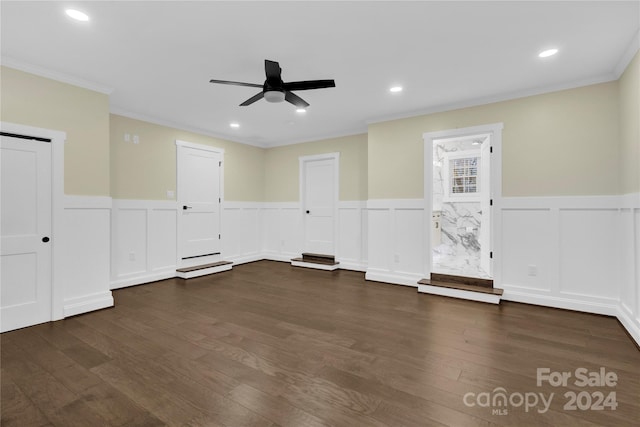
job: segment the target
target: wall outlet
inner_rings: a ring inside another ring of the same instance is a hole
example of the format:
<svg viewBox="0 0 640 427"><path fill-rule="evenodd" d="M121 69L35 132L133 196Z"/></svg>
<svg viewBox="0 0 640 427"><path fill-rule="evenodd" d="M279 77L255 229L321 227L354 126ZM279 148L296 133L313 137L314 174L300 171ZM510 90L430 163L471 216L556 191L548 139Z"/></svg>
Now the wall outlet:
<svg viewBox="0 0 640 427"><path fill-rule="evenodd" d="M135 144L139 144L140 140L138 135L133 135L133 143Z"/></svg>
<svg viewBox="0 0 640 427"><path fill-rule="evenodd" d="M129 261L135 261L136 256L134 252L130 252L129 255Z"/></svg>
<svg viewBox="0 0 640 427"><path fill-rule="evenodd" d="M129 133L125 133L124 136L124 142L130 142L131 138L130 139L130 135Z"/></svg>
<svg viewBox="0 0 640 427"><path fill-rule="evenodd" d="M531 276L537 276L538 272L538 269L536 265L528 265L528 275Z"/></svg>

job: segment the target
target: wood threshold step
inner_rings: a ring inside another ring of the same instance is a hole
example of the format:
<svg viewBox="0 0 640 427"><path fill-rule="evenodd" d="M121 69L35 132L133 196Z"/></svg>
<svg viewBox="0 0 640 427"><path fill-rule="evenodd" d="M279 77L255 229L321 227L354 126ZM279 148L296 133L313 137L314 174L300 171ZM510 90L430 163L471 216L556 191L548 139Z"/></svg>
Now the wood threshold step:
<svg viewBox="0 0 640 427"><path fill-rule="evenodd" d="M218 262L212 263L183 268L177 269L176 271L180 273L187 273L199 270L208 269L210 268L224 266L233 263L230 261L220 261Z"/></svg>
<svg viewBox="0 0 640 427"><path fill-rule="evenodd" d="M503 294L503 290L498 288L489 288L482 286L478 286L459 283L446 282L438 281L430 279L423 279L418 282L419 285L425 285L460 290L469 292L473 292L482 293L500 296Z"/></svg>
<svg viewBox="0 0 640 427"><path fill-rule="evenodd" d="M324 254L310 253L302 253L302 258L306 261L317 261L319 262L324 261L331 262L335 262L335 256L333 255Z"/></svg>
<svg viewBox="0 0 640 427"><path fill-rule="evenodd" d="M293 258L292 261L306 262L311 263L321 264L328 265L336 265L340 263L332 259L312 259L301 257L297 257L299 258Z"/></svg>
<svg viewBox="0 0 640 427"><path fill-rule="evenodd" d="M441 282L453 283L458 284L470 285L478 287L493 288L493 279L485 279L473 277L451 275L445 274L435 273L431 273L430 277L432 281Z"/></svg>

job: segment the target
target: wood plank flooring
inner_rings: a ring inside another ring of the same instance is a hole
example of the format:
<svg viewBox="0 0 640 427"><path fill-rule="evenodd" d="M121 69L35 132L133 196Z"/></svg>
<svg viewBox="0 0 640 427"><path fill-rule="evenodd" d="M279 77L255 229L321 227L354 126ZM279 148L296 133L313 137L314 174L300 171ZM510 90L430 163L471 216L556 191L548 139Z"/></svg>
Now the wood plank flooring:
<svg viewBox="0 0 640 427"><path fill-rule="evenodd" d="M174 279L114 291L116 307L1 335L1 426L368 426L563 426L637 426L640 422L640 352L614 318L506 302L500 306L419 294L412 288L365 281L362 273L343 271L329 272L295 268L286 263L263 261L234 267L232 271L188 280ZM536 368L573 373L578 368L616 372L616 387L577 387L573 376L566 386L536 385ZM582 393L582 407L598 392L607 393L616 392L616 410L565 410L566 393ZM518 406L520 396L532 399L531 392L552 399L550 408ZM493 397L498 387L513 401L506 406L482 405L483 397Z"/></svg>

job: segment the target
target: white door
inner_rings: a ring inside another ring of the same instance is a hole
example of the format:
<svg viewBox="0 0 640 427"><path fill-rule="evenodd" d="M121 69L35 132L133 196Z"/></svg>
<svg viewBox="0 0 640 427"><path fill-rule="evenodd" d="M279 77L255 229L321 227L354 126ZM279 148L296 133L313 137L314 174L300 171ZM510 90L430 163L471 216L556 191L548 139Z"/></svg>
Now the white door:
<svg viewBox="0 0 640 427"><path fill-rule="evenodd" d="M490 202L492 197L491 190L490 161L491 163L491 137L489 136L484 141L481 146L480 171L481 210L481 221L479 241L480 245L480 266L489 277L492 277L492 267L490 254L491 252L491 206Z"/></svg>
<svg viewBox="0 0 640 427"><path fill-rule="evenodd" d="M184 266L207 263L213 257L220 255L221 246L220 233L221 181L221 173L222 153L205 146L198 148L194 143L187 146L178 144L177 151L178 242L178 254L181 259L180 266Z"/></svg>
<svg viewBox="0 0 640 427"><path fill-rule="evenodd" d="M51 275L52 255L50 239L51 235L51 143L1 136L0 151L0 184L1 188L0 213L1 222L0 263L0 331L4 332L48 321L52 319Z"/></svg>
<svg viewBox="0 0 640 427"><path fill-rule="evenodd" d="M303 171L303 186L304 232L304 252L328 255L335 255L335 209L337 201L337 177L336 173L338 166L336 157L314 160L306 160L302 161Z"/></svg>

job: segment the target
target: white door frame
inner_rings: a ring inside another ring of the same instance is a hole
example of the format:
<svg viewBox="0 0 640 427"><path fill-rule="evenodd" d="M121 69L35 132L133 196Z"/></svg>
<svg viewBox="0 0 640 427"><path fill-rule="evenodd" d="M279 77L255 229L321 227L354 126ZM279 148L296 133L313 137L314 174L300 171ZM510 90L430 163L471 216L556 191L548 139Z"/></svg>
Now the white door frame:
<svg viewBox="0 0 640 427"><path fill-rule="evenodd" d="M181 238L180 201L180 195L178 191L180 187L179 182L180 176L178 160L178 151L179 147L191 148L220 154L221 158L220 175L220 179L219 183L220 187L220 203L219 228L221 236L224 235L222 232L222 214L224 207L225 198L224 197L224 154L225 150L221 148L188 142L181 140L175 140L176 148L176 209L177 213L176 220L177 221L176 228L177 232L176 241L176 264L179 269L182 265L182 259L180 239ZM224 246L224 241L222 237L220 243L222 249Z"/></svg>
<svg viewBox="0 0 640 427"><path fill-rule="evenodd" d="M334 256L335 260L338 260L338 229L339 231L338 220L339 184L339 165L340 152L333 152L316 155L302 156L299 157L299 184L300 206L300 214L302 218L302 241L300 246L304 252L306 239L306 232L305 197L305 187L306 183L305 177L306 163L321 160L332 160L334 163L334 186L333 190L334 200L333 220Z"/></svg>
<svg viewBox="0 0 640 427"><path fill-rule="evenodd" d="M6 122L0 122L0 130L7 133L51 139L51 160L52 164L51 173L51 197L52 203L51 216L51 254L52 258L51 285L51 321L59 320L64 318L64 286L61 273L63 271L62 252L64 238L63 234L64 196L64 145L66 138L65 132Z"/></svg>
<svg viewBox="0 0 640 427"><path fill-rule="evenodd" d="M501 284L501 225L502 187L502 163L501 152L503 123L494 123L485 125L423 133L424 145L424 201L425 205L424 220L425 238L423 242L425 257L424 269L425 277L429 277L432 270L432 240L431 236L433 201L433 149L434 141L442 139L456 138L482 134L489 134L491 138L492 155L490 169L490 196L493 201L491 212L491 249L493 253L493 265L492 272L494 284Z"/></svg>

